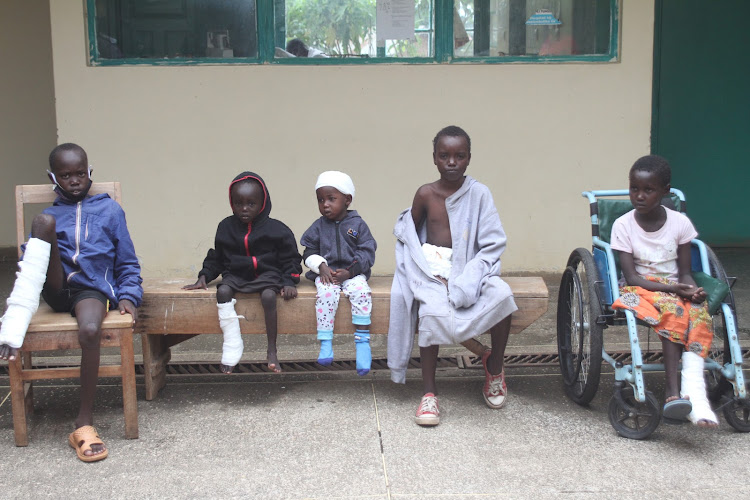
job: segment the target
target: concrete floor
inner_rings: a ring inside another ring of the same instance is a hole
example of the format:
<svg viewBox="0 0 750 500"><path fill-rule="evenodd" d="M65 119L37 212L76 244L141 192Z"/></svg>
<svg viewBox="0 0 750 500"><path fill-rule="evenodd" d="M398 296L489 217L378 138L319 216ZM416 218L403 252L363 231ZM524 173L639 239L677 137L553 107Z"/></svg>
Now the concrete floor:
<svg viewBox="0 0 750 500"><path fill-rule="evenodd" d="M509 403L498 412L485 407L480 393L483 379L479 370L444 369L439 372L441 423L437 428L419 428L412 418L421 395L420 372L410 370L406 386L391 384L387 371L376 371L363 378L341 373L173 377L156 400L146 401L140 379L138 390L140 439L125 440L120 387L116 380L104 380L98 392L96 424L110 449L110 457L97 464L80 463L66 443L77 407L77 386L73 383L37 384L35 413L30 420L30 446L15 448L7 377L0 377L0 449L3 453L0 498L97 496L107 498L231 498L450 499L600 497L637 498L687 498L744 497L750 487L750 434L738 433L722 420L719 430L705 431L689 426L660 425L646 442L618 438L606 416L613 378L609 372L604 375L597 396L588 408L580 407L565 397L557 368L532 367L508 369ZM507 353L555 352L556 277L548 277L551 298L549 312L521 335L513 336ZM742 277L735 286L740 334L747 343L750 312L750 249L719 251L728 274ZM177 359L220 355L220 336L205 336L184 343L174 352ZM315 341L291 334L280 351L281 359L316 357ZM0 264L0 299L8 295L14 264ZM663 374L647 374L646 386L661 399ZM246 359L262 359L263 344L249 347ZM618 332L606 331L606 346L618 344ZM385 338L379 338L374 355L384 352ZM349 343L343 338L338 352L346 356Z"/></svg>

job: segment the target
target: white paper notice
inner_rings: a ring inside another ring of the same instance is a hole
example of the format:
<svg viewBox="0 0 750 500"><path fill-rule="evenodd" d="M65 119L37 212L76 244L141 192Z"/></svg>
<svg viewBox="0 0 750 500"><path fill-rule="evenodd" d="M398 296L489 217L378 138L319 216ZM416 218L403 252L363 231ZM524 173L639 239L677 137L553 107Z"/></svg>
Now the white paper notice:
<svg viewBox="0 0 750 500"><path fill-rule="evenodd" d="M414 39L415 13L415 5L414 0L377 0L376 21L376 37L378 41L405 39Z"/></svg>

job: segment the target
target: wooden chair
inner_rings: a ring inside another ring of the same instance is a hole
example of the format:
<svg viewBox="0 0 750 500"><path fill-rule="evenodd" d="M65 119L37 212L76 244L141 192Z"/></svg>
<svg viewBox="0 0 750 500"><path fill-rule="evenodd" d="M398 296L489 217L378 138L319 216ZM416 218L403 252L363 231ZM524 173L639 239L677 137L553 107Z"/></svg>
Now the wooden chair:
<svg viewBox="0 0 750 500"><path fill-rule="evenodd" d="M80 349L77 320L68 313L55 313L42 299L38 311L32 319L17 359L9 362L9 367L13 420L16 446L28 446L28 437L26 415L33 412L33 389L32 384L33 380L71 378L80 377L80 368L53 368L33 367L31 353L35 351L46 351L72 349ZM125 430L126 438L138 438L138 426L133 341L133 320L130 314L121 315L118 309L108 313L103 322L101 347L120 347L121 365L104 365L99 368L99 377L111 377L118 376L122 377ZM57 197L50 184L44 185L16 185L16 221L19 260L22 254L20 245L25 241L24 206L28 204L50 204ZM89 194L108 193L116 202L121 203L121 190L119 182L93 183Z"/></svg>

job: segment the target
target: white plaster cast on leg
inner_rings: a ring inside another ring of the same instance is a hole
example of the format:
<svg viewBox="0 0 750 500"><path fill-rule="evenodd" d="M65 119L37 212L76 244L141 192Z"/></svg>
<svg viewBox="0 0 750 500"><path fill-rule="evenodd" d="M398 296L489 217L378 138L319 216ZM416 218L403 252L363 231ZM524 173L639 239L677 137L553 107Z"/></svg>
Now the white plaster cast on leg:
<svg viewBox="0 0 750 500"><path fill-rule="evenodd" d="M237 316L234 306L237 300L233 298L230 302L224 303L217 303L220 327L223 333L223 343L221 364L228 366L236 366L240 360L244 349L244 345L241 336L239 320L240 318L244 319L244 316Z"/></svg>
<svg viewBox="0 0 750 500"><path fill-rule="evenodd" d="M14 348L19 348L23 343L28 326L39 305L40 296L46 277L50 257L51 243L37 238L31 238L27 244L23 259L18 265L20 270L16 274L16 280L12 291L7 301L8 309L1 320L0 333L0 345L7 345Z"/></svg>
<svg viewBox="0 0 750 500"><path fill-rule="evenodd" d="M707 397L704 376L704 359L700 356L692 352L684 352L682 356L681 385L681 397L688 397L692 405L692 410L688 417L691 422L696 424L701 420L706 420L714 423L718 423L718 419L712 410Z"/></svg>

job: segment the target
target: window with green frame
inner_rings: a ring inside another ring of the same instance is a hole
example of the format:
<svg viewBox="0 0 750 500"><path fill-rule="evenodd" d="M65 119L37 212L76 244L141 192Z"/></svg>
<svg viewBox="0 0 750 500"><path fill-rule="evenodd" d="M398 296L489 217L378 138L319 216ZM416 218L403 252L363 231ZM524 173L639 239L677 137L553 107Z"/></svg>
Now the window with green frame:
<svg viewBox="0 0 750 500"><path fill-rule="evenodd" d="M86 0L90 59L91 65L155 64L185 65L206 63L217 64L326 64L470 62L490 63L523 62L611 61L617 58L618 22L618 0Z"/></svg>

